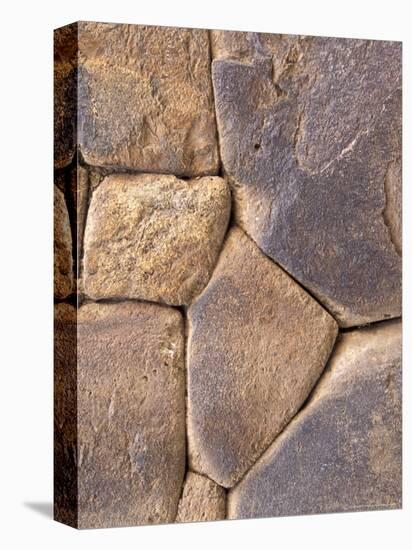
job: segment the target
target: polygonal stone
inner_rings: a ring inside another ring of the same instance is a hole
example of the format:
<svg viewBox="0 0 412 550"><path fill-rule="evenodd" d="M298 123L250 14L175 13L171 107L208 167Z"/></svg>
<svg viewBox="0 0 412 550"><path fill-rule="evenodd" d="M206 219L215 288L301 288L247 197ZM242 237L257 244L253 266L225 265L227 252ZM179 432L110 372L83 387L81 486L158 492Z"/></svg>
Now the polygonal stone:
<svg viewBox="0 0 412 550"><path fill-rule="evenodd" d="M401 440L401 323L389 322L377 326L344 334L336 347L328 367L308 403L239 484L229 494L229 518L241 518L397 508L401 507Z"/></svg>
<svg viewBox="0 0 412 550"><path fill-rule="evenodd" d="M86 293L93 298L125 297L164 302L175 305L188 304L207 284L215 264L228 223L230 211L230 191L224 180L218 177L205 177L187 181L168 175L132 175L120 174L107 177L94 193L89 210L85 235L84 272Z"/></svg>
<svg viewBox="0 0 412 550"><path fill-rule="evenodd" d="M79 139L81 151L86 162L92 165L124 167L149 172L159 172L190 176L217 174L219 165L215 117L211 81L208 31L202 30L133 25L81 22L79 26Z"/></svg>
<svg viewBox="0 0 412 550"><path fill-rule="evenodd" d="M188 472L185 482L182 496L179 503L178 512L175 522L185 522L212 521L225 519L226 507L226 493L224 489L211 480L193 472Z"/></svg>
<svg viewBox="0 0 412 550"><path fill-rule="evenodd" d="M180 311L154 304L126 302L120 303L83 305L78 312L77 420L78 424L78 527L102 527L171 522L175 519L185 471L185 385L183 324Z"/></svg>
<svg viewBox="0 0 412 550"><path fill-rule="evenodd" d="M257 34L250 33L240 36L220 31L212 34L213 53L220 58L213 61L212 69L222 161L233 188L236 221L257 243L262 250L282 266L323 303L343 327L356 325L401 315L400 205L401 119L401 43L388 42Z"/></svg>
<svg viewBox="0 0 412 550"><path fill-rule="evenodd" d="M61 190L55 185L54 188L54 296L60 300L66 297L73 291L73 268L72 245L72 237L69 216L64 196Z"/></svg>
<svg viewBox="0 0 412 550"><path fill-rule="evenodd" d="M322 371L330 354L337 332L337 325L331 316L279 267L266 257L239 228L233 228L228 236L209 284L188 310L189 329L187 354L188 370L188 429L189 459L192 469L209 477L224 487L232 487L262 453L302 405Z"/></svg>

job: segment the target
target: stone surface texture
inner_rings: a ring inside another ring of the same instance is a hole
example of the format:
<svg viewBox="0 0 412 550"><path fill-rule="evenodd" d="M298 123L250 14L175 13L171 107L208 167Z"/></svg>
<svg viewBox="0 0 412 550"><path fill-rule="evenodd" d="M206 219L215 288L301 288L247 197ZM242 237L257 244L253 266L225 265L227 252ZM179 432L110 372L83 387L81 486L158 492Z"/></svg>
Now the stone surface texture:
<svg viewBox="0 0 412 550"><path fill-rule="evenodd" d="M77 57L78 45L77 22L56 30L54 34L54 164L55 168L62 168L70 164L74 156L76 146L77 126Z"/></svg>
<svg viewBox="0 0 412 550"><path fill-rule="evenodd" d="M186 478L182 495L179 504L176 522L186 522L213 521L225 519L226 509L226 494L224 489L209 479L205 477L189 471Z"/></svg>
<svg viewBox="0 0 412 550"><path fill-rule="evenodd" d="M308 403L235 489L229 493L229 518L239 518L396 508L401 507L401 440L401 323L395 321L344 334L339 342L325 373Z"/></svg>
<svg viewBox="0 0 412 550"><path fill-rule="evenodd" d="M178 179L174 176L146 174L142 175L129 175L119 174L106 178L94 192L89 211L85 237L84 276L86 293L94 299L114 297L124 297L163 302L174 305L188 304L207 284L220 251L230 214L230 191L224 180L218 177L205 177L187 181Z"/></svg>
<svg viewBox="0 0 412 550"><path fill-rule="evenodd" d="M76 528L92 528L397 508L402 505L401 450L402 44L395 42L89 22L77 22L54 32L54 518Z"/></svg>
<svg viewBox="0 0 412 550"><path fill-rule="evenodd" d="M59 303L54 305L54 516L56 520L67 524L73 527L77 527L78 512L77 487L77 309L72 305L65 303Z"/></svg>
<svg viewBox="0 0 412 550"><path fill-rule="evenodd" d="M401 310L400 207L401 119L401 43L390 42L323 38L214 31L212 37L213 64L212 69L219 137L223 167L233 187L237 223L255 240L261 249L278 263L322 302L344 328L398 316Z"/></svg>
<svg viewBox="0 0 412 550"><path fill-rule="evenodd" d="M208 30L202 30L99 23L79 23L79 141L82 154L86 162L93 165L129 168L141 171L171 173L176 175L195 176L218 173L219 160L211 78Z"/></svg>
<svg viewBox="0 0 412 550"><path fill-rule="evenodd" d="M54 296L59 299L64 299L73 291L73 269L72 240L71 229L69 216L63 192L55 184L54 189Z"/></svg>
<svg viewBox="0 0 412 550"><path fill-rule="evenodd" d="M71 180L71 189L76 219L76 246L78 261L82 257L83 251L83 238L87 212L89 192L89 179L87 169L80 165L76 169L72 171Z"/></svg>
<svg viewBox="0 0 412 550"><path fill-rule="evenodd" d="M171 522L175 519L185 471L185 386L183 324L180 312L164 306L131 302L106 304L87 304L80 307L78 314L78 489L78 527L102 527Z"/></svg>
<svg viewBox="0 0 412 550"><path fill-rule="evenodd" d="M192 469L206 475L224 487L234 486L301 406L320 375L327 361L337 334L337 325L331 316L280 268L264 255L239 228L233 228L229 234L210 282L202 294L188 310L189 327L187 356L188 370L188 426L189 458Z"/></svg>

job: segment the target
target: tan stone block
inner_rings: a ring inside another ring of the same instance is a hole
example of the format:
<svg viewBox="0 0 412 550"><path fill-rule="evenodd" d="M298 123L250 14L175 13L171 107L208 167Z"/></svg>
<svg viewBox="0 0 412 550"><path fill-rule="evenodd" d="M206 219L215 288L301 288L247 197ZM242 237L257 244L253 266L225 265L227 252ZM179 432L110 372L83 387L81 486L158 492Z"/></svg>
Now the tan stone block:
<svg viewBox="0 0 412 550"><path fill-rule="evenodd" d="M401 504L402 479L401 474L402 451L401 420L401 323L388 322L342 335L328 366L308 403L237 486L229 494L229 518L244 518L399 508Z"/></svg>
<svg viewBox="0 0 412 550"><path fill-rule="evenodd" d="M170 173L177 175L194 176L218 173L219 161L211 79L208 31L202 30L133 25L84 22L79 24L79 139L81 151L87 163L92 165L124 167L144 171Z"/></svg>
<svg viewBox="0 0 412 550"><path fill-rule="evenodd" d="M120 174L107 177L94 193L89 210L85 236L84 270L86 294L95 299L114 297L123 297L164 302L174 305L188 304L207 284L218 256L229 219L230 209L230 191L224 180L218 177L206 177L187 181L166 175L130 175Z"/></svg>
<svg viewBox="0 0 412 550"><path fill-rule="evenodd" d="M185 471L185 386L183 325L180 312L164 306L132 302L111 304L86 304L79 309L78 318L78 508L78 527L101 527L172 522L175 518Z"/></svg>
<svg viewBox="0 0 412 550"><path fill-rule="evenodd" d="M323 370L337 334L337 325L331 316L279 267L266 257L238 227L230 231L212 278L204 291L188 310L189 327L187 356L188 366L188 426L189 460L192 469L209 477L224 487L232 487L268 446L299 409Z"/></svg>

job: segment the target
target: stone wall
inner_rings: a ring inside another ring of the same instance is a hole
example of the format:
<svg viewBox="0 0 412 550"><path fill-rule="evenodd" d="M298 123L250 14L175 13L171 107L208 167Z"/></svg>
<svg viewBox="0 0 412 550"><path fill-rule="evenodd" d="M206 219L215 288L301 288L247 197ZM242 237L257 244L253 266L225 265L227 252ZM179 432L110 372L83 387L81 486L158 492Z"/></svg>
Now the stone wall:
<svg viewBox="0 0 412 550"><path fill-rule="evenodd" d="M55 237L55 519L82 528L394 508L401 504L401 44L389 42L80 22L55 31L55 151L54 219Z"/></svg>

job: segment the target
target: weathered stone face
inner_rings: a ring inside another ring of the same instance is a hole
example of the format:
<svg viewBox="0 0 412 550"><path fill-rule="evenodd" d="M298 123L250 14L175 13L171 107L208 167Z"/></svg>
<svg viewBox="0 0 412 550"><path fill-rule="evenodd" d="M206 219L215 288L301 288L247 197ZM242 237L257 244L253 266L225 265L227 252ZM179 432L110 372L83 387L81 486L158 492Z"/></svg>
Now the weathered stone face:
<svg viewBox="0 0 412 550"><path fill-rule="evenodd" d="M55 519L74 527L93 528L394 508L401 507L401 324L388 319L401 316L401 43L87 22L78 22L55 31L54 255L54 363Z"/></svg>
<svg viewBox="0 0 412 550"><path fill-rule="evenodd" d="M92 298L123 297L165 302L172 305L188 304L207 284L218 256L229 218L230 210L230 191L224 180L218 177L207 177L186 181L165 175L127 175L108 176L94 193L89 210L85 238L84 272L86 293Z"/></svg>
<svg viewBox="0 0 412 550"><path fill-rule="evenodd" d="M75 153L77 132L77 56L78 46L77 23L75 23L56 30L54 34L54 168L62 168L70 164Z"/></svg>
<svg viewBox="0 0 412 550"><path fill-rule="evenodd" d="M330 315L307 294L282 270L264 255L240 229L235 228L230 231L210 282L202 294L188 310L189 327L187 357L188 365L188 425L189 459L193 470L205 474L224 487L231 487L236 483L298 410L321 373L331 351L337 332L337 325Z"/></svg>
<svg viewBox="0 0 412 550"><path fill-rule="evenodd" d="M225 519L226 505L226 497L225 490L211 480L192 472L188 472L185 482L182 496L179 503L178 512L175 522L187 522L210 521L221 520Z"/></svg>
<svg viewBox="0 0 412 550"><path fill-rule="evenodd" d="M229 518L243 518L390 508L399 508L401 504L401 354L401 323L391 322L380 326L343 334L329 365L308 404L295 418L235 489L229 493Z"/></svg>
<svg viewBox="0 0 412 550"><path fill-rule="evenodd" d="M115 24L91 23L79 23L79 138L81 151L87 163L100 166L114 166L152 172L172 173L176 175L195 176L218 173L219 164L215 117L211 82L208 31L202 30Z"/></svg>
<svg viewBox="0 0 412 550"><path fill-rule="evenodd" d="M54 305L54 519L77 528L78 521L77 494L77 309L68 303L59 303Z"/></svg>
<svg viewBox="0 0 412 550"><path fill-rule="evenodd" d="M73 291L73 270L72 241L71 230L69 216L64 196L61 190L55 185L54 188L54 296L59 299L65 298Z"/></svg>
<svg viewBox="0 0 412 550"><path fill-rule="evenodd" d="M401 303L400 214L401 104L401 47L399 43L340 39L247 34L239 41L233 33L214 32L212 41L215 58L212 69L222 161L234 191L236 220L264 251L314 294L343 326L357 325L400 315Z"/></svg>
<svg viewBox="0 0 412 550"><path fill-rule="evenodd" d="M180 312L157 304L129 303L85 304L78 311L78 455L78 527L102 527L171 522L175 519L185 471L185 391L183 325Z"/></svg>

